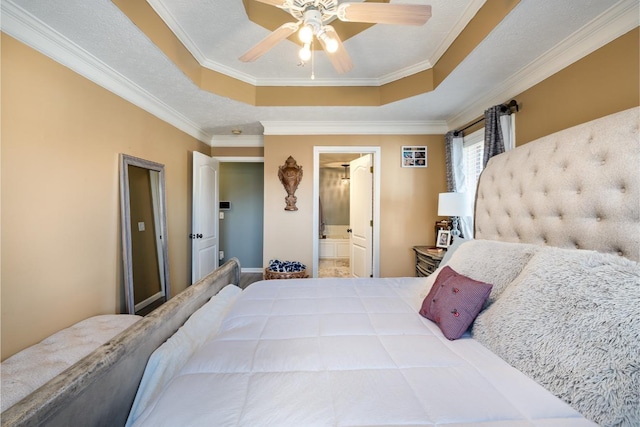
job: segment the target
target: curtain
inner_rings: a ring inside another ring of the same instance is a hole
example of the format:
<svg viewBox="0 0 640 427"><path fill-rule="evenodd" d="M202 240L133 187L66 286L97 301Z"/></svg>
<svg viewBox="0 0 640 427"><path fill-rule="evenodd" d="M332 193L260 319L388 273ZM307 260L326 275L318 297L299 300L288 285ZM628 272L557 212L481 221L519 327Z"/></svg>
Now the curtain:
<svg viewBox="0 0 640 427"><path fill-rule="evenodd" d="M447 184L447 191L452 192L459 192L468 194L466 183L465 171L463 161L464 156L463 149L463 132L449 131L445 136L445 153ZM473 235L473 217L464 217L459 217L458 228L460 232L460 236L464 238L471 238ZM468 203L473 203L469 198Z"/></svg>
<svg viewBox="0 0 640 427"><path fill-rule="evenodd" d="M484 150L483 167L485 167L490 158L513 148L515 143L513 124L511 118L511 109L506 106L501 104L492 107L486 110L484 115L485 121L485 135Z"/></svg>

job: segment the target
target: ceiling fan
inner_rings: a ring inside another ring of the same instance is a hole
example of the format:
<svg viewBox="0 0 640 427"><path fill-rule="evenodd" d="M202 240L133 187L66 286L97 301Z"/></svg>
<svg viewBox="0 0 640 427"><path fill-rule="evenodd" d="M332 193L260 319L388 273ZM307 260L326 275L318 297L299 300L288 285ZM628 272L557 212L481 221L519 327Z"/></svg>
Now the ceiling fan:
<svg viewBox="0 0 640 427"><path fill-rule="evenodd" d="M256 0L260 2L275 6L291 14L297 21L283 24L239 58L242 62L251 62L256 60L286 38L299 30L299 38L304 45L299 54L302 61L307 61L311 56L311 45L314 35L326 52L333 66L338 73L344 73L350 71L353 66L350 58L334 28L328 23L337 17L340 21L381 24L422 25L431 17L431 5L376 3L371 2L355 3L348 2L339 4L338 0Z"/></svg>

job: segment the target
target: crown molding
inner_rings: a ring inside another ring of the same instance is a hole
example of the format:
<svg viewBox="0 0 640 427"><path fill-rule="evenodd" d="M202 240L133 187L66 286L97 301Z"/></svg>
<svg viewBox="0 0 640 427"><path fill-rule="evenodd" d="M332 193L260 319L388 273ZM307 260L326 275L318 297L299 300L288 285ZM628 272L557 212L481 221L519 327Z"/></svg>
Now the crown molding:
<svg viewBox="0 0 640 427"><path fill-rule="evenodd" d="M264 135L414 135L443 134L447 132L448 127L446 121L431 121L427 122L411 121L380 122L378 121L366 122L362 121L358 122L340 122L320 121L304 122L282 121L261 121L264 128Z"/></svg>
<svg viewBox="0 0 640 427"><path fill-rule="evenodd" d="M2 31L16 39L95 83L119 96L197 139L206 143L211 140L211 136L202 131L199 126L149 93L139 86L103 62L9 0L2 0L1 5L2 20L0 26Z"/></svg>
<svg viewBox="0 0 640 427"><path fill-rule="evenodd" d="M563 69L639 26L640 22L639 5L637 0L622 0L570 36L561 43L551 49L505 81L500 91L487 92L480 96L466 109L448 121L449 129L454 129L465 125L483 114L484 110L492 105L501 103L525 91Z"/></svg>
<svg viewBox="0 0 640 427"><path fill-rule="evenodd" d="M264 147L264 137L261 135L216 135L211 138L210 146L215 147Z"/></svg>
<svg viewBox="0 0 640 427"><path fill-rule="evenodd" d="M246 83L256 86L257 82L256 78L248 74L240 72L232 68L208 59L204 53L200 50L198 46L164 5L161 1L147 0L148 4L165 23L183 45L193 56L200 65L211 70L224 74Z"/></svg>
<svg viewBox="0 0 640 427"><path fill-rule="evenodd" d="M255 86L372 86L377 87L423 71L432 67L432 62L427 60L377 78L362 78L358 79L340 78L333 79L289 78L258 78L207 58L171 13L161 2L153 0L147 0L149 4L201 66ZM464 27L457 26L457 33L452 30L446 40L447 45L439 47L437 55L442 55ZM485 0L474 0L473 4L478 3L482 5ZM474 9L469 7L466 12Z"/></svg>
<svg viewBox="0 0 640 427"><path fill-rule="evenodd" d="M435 64L452 44L482 7L487 0L472 0L467 6L457 23L452 27L447 35L436 49L429 61L431 64Z"/></svg>
<svg viewBox="0 0 640 427"><path fill-rule="evenodd" d="M388 74L375 80L377 81L376 85L381 86L401 79L432 68L433 67L432 62L426 60L412 66L410 66Z"/></svg>
<svg viewBox="0 0 640 427"><path fill-rule="evenodd" d="M279 78L261 78L256 81L255 86L314 86L333 87L346 86L350 87L367 86L371 86L375 87L380 85L379 79L375 78L361 78L357 79L337 78L333 78L329 79L325 78L317 78L311 79L310 75L306 78L285 79Z"/></svg>

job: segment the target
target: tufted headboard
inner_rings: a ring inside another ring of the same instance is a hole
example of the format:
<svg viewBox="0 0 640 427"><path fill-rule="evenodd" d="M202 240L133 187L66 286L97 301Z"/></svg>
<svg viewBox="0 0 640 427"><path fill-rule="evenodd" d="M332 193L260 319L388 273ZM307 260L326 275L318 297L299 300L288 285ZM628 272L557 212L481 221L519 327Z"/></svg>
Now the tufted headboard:
<svg viewBox="0 0 640 427"><path fill-rule="evenodd" d="M636 107L582 124L539 139L492 158L481 175L476 199L475 220L475 238L547 245L566 248L588 249L615 254L640 262L640 155L639 122L640 108Z"/></svg>

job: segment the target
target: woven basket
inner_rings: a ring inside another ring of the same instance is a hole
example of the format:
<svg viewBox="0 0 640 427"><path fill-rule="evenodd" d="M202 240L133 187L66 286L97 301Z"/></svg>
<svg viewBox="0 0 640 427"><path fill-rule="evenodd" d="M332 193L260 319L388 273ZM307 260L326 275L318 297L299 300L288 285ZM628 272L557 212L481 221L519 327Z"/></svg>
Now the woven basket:
<svg viewBox="0 0 640 427"><path fill-rule="evenodd" d="M306 271L307 270L303 270L298 272L278 272L270 270L267 268L265 268L264 278L265 280L278 279L288 279L303 278L307 278Z"/></svg>

